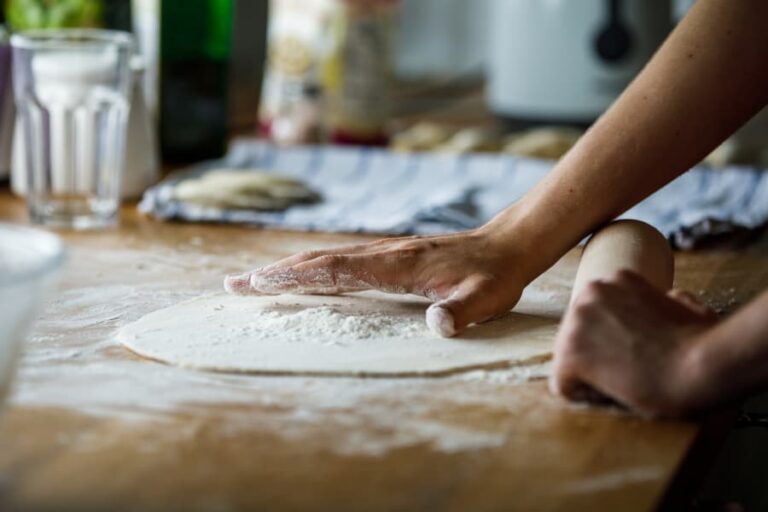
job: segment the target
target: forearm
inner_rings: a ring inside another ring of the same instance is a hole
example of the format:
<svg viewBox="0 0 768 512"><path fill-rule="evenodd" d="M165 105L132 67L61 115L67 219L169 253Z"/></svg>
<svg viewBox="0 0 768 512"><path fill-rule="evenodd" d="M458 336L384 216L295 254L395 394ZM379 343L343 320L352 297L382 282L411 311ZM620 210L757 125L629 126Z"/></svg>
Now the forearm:
<svg viewBox="0 0 768 512"><path fill-rule="evenodd" d="M538 275L587 234L603 223L618 215L698 162L768 101L768 32L763 25L768 15L768 3L763 0L700 0L644 70L617 101L543 181L522 200L490 222L488 231L518 250L535 252L537 256L525 270L528 279Z"/></svg>
<svg viewBox="0 0 768 512"><path fill-rule="evenodd" d="M687 395L685 399L691 410L702 410L717 404L731 400L761 389L768 389L768 301L768 291L763 294L739 311L710 330L688 349L678 374L684 382L679 386Z"/></svg>

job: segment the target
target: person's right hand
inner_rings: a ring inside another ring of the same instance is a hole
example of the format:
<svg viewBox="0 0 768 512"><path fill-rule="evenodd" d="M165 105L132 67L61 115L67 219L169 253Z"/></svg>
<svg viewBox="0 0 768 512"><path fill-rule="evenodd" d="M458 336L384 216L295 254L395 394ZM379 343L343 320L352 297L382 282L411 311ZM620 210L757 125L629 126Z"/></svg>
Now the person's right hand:
<svg viewBox="0 0 768 512"><path fill-rule="evenodd" d="M229 293L244 294L279 294L283 293L334 294L374 289L392 293L410 293L425 296L435 302L426 311L426 321L431 329L442 336L449 337L459 333L471 324L481 322L508 311L517 303L528 280L520 270L522 258L516 256L508 245L495 242L490 230L481 229L446 236L410 237L379 240L375 242L332 249L304 252L284 259L266 267L239 275L227 276L224 287Z"/></svg>
<svg viewBox="0 0 768 512"><path fill-rule="evenodd" d="M601 401L607 397L636 411L652 417L681 417L709 405L712 399L701 392L702 372L697 363L695 348L702 343L703 335L711 330L718 321L717 315L686 292L675 290L668 293L661 291L633 272L622 271L612 277L590 283L576 299L564 317L555 342L553 369L549 384L553 392L575 401Z"/></svg>

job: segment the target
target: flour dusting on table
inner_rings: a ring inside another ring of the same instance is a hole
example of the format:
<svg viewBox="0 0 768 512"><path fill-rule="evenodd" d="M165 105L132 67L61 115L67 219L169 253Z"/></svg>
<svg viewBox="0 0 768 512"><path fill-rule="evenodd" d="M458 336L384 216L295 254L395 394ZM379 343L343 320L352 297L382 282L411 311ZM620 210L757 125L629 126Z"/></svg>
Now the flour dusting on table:
<svg viewBox="0 0 768 512"><path fill-rule="evenodd" d="M137 425L161 423L179 424L179 418L217 417L234 436L239 430L260 429L289 440L305 440L325 434L323 449L340 454L383 454L392 449L425 444L437 450L450 452L491 448L504 443L516 420L505 412L522 399L515 387L531 379L542 379L548 371L548 365L467 373L457 377L382 379L287 377L264 377L216 374L172 367L139 359L115 344L112 337L119 328L153 311L220 289L221 275L259 264L249 251L218 255L196 238L188 244L174 248L152 247L145 250L131 249L73 248L68 268L63 273L63 291L50 301L29 339L11 400L16 407L51 407ZM269 320L289 332L301 332L300 314L329 322L325 327L339 336L393 333L394 325L386 316L338 322L334 310L320 308ZM555 293L559 304L566 303L570 274L554 273L544 294ZM475 420L476 413L506 418L491 430ZM472 413L446 417L446 410L465 407ZM405 334L426 329L422 324L407 325ZM184 429L160 429L165 435L183 435ZM532 408L526 414L534 418L538 411ZM124 277L129 274L137 276L132 282ZM115 272L128 267L132 272Z"/></svg>

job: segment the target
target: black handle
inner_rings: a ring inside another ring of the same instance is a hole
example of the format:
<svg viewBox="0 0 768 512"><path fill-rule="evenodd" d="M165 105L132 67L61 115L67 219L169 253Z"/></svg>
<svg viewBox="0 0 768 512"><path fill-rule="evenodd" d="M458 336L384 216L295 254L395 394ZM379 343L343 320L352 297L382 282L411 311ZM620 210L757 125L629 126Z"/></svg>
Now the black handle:
<svg viewBox="0 0 768 512"><path fill-rule="evenodd" d="M631 53L632 47L632 38L626 24L623 19L623 0L606 0L607 19L605 24L598 32L595 42L595 50L599 58L609 64L614 64L619 63L623 60Z"/></svg>

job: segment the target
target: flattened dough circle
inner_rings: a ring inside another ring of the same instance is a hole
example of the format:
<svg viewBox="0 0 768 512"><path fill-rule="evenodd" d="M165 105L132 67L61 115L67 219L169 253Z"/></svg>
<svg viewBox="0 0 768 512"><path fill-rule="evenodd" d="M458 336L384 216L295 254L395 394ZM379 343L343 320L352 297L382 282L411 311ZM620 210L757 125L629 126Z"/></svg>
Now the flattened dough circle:
<svg viewBox="0 0 768 512"><path fill-rule="evenodd" d="M199 298L151 313L118 331L117 340L130 350L144 357L174 365L204 370L239 373L377 376L443 375L482 368L495 368L542 361L549 357L558 319L549 317L512 313L498 320L473 327L460 338L444 339L425 331L409 332L407 336L348 338L340 344L319 334L300 340L282 336L264 337L252 319L260 317L259 312L271 311L289 314L312 308L325 307L344 315L384 315L403 319L405 326L422 322L427 302L421 299L368 292L351 296L308 296L242 297L221 295Z"/></svg>

